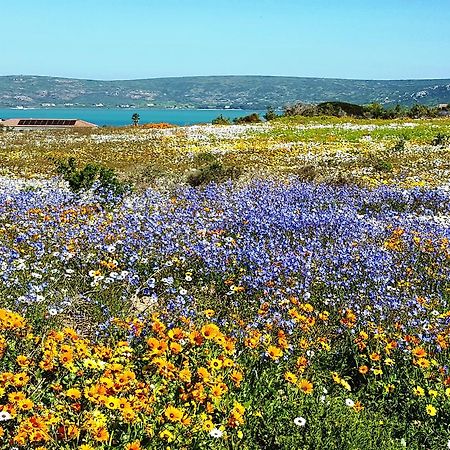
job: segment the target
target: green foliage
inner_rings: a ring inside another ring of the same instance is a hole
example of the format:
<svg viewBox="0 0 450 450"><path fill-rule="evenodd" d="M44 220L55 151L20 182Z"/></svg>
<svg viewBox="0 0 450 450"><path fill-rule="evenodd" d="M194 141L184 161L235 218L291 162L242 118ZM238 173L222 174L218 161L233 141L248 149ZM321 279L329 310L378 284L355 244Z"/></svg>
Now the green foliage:
<svg viewBox="0 0 450 450"><path fill-rule="evenodd" d="M415 104L410 108L408 116L412 118L418 119L419 118L424 118L437 117L438 113L438 112L437 108L435 108L420 104Z"/></svg>
<svg viewBox="0 0 450 450"><path fill-rule="evenodd" d="M430 107L422 104L416 104L410 108L403 108L398 104L393 108L387 108L380 104L375 102L365 106L342 102L326 102L316 105L312 104L300 103L289 105L284 108L284 116L303 116L308 117L323 116L365 118L374 119L394 119L407 117L416 119L423 118L433 118L438 116L438 109L434 107Z"/></svg>
<svg viewBox="0 0 450 450"><path fill-rule="evenodd" d="M138 113L134 113L132 116L133 125L136 126L139 124L140 118L139 114Z"/></svg>
<svg viewBox="0 0 450 450"><path fill-rule="evenodd" d="M253 113L251 114L246 116L240 117L233 119L233 123L236 124L242 124L257 123L261 123L262 121L258 114L257 113Z"/></svg>
<svg viewBox="0 0 450 450"><path fill-rule="evenodd" d="M407 140L403 137L400 137L393 146L392 149L394 151L398 153L400 153L404 152L406 148L406 144Z"/></svg>
<svg viewBox="0 0 450 450"><path fill-rule="evenodd" d="M372 163L372 167L378 172L386 172L384 173L392 172L393 168L393 167L392 163L384 159L380 158L375 158L373 162Z"/></svg>
<svg viewBox="0 0 450 450"><path fill-rule="evenodd" d="M82 169L78 169L75 157L71 157L66 161L64 160L56 161L56 172L63 177L64 180L68 182L70 188L73 192L77 193L81 191L86 191L92 189L96 183L96 190L110 192L117 195L124 194L129 188L127 185L119 181L114 170L104 166L95 164L86 164Z"/></svg>
<svg viewBox="0 0 450 450"><path fill-rule="evenodd" d="M277 114L272 106L269 106L264 116L264 118L266 121L270 121L275 119L278 118L278 114Z"/></svg>
<svg viewBox="0 0 450 450"><path fill-rule="evenodd" d="M232 123L230 119L225 117L221 114L216 118L212 120L212 124L215 125L231 125L231 123Z"/></svg>
<svg viewBox="0 0 450 450"><path fill-rule="evenodd" d="M211 182L221 182L228 179L235 179L239 177L241 173L240 169L233 167L226 167L219 161L215 155L209 152L203 152L195 156L194 161L195 167L188 172L186 176L186 181L190 186L195 187L207 184Z"/></svg>
<svg viewBox="0 0 450 450"><path fill-rule="evenodd" d="M439 146L443 147L449 145L450 143L450 135L445 134L441 133L438 133L433 139L431 143L431 145L435 146Z"/></svg>

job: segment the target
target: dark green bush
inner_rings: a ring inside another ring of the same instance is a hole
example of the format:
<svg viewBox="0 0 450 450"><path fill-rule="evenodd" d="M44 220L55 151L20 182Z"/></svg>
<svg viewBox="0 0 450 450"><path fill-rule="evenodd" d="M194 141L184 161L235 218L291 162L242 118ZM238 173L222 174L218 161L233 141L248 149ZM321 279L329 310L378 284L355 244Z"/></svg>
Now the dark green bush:
<svg viewBox="0 0 450 450"><path fill-rule="evenodd" d="M392 146L391 150L392 150L399 153L405 151L406 147L407 140L403 137L401 137L401 138L397 140L395 144Z"/></svg>
<svg viewBox="0 0 450 450"><path fill-rule="evenodd" d="M246 116L240 117L233 119L233 123L238 124L259 123L263 122L257 113L253 113L251 114Z"/></svg>
<svg viewBox="0 0 450 450"><path fill-rule="evenodd" d="M278 115L273 108L274 107L269 106L264 116L264 118L266 121L270 121L275 119L279 117Z"/></svg>
<svg viewBox="0 0 450 450"><path fill-rule="evenodd" d="M70 189L74 192L86 191L92 189L96 184L96 190L110 193L118 195L124 194L130 187L118 180L117 176L114 170L104 166L96 164L87 164L82 169L78 169L75 157L70 157L67 161L63 160L56 161L56 172L63 177L64 180L68 182Z"/></svg>
<svg viewBox="0 0 450 450"><path fill-rule="evenodd" d="M225 117L221 114L216 118L212 120L212 124L215 125L231 125L231 123L232 123L230 119Z"/></svg>
<svg viewBox="0 0 450 450"><path fill-rule="evenodd" d="M433 139L431 143L431 145L436 146L446 146L450 144L450 135L442 134L444 133L438 133Z"/></svg>
<svg viewBox="0 0 450 450"><path fill-rule="evenodd" d="M393 168L392 163L386 160L379 158L375 158L373 162L372 163L372 167L378 172L392 172Z"/></svg>
<svg viewBox="0 0 450 450"><path fill-rule="evenodd" d="M317 169L314 165L310 164L308 164L297 168L294 173L298 177L300 181L306 182L310 182L314 180L317 176L318 174Z"/></svg>
<svg viewBox="0 0 450 450"><path fill-rule="evenodd" d="M235 179L239 177L241 173L240 169L233 167L226 167L218 160L216 156L208 152L202 152L195 157L194 160L195 167L188 172L186 176L186 181L190 186L195 187L207 184L211 182L221 182L230 179Z"/></svg>

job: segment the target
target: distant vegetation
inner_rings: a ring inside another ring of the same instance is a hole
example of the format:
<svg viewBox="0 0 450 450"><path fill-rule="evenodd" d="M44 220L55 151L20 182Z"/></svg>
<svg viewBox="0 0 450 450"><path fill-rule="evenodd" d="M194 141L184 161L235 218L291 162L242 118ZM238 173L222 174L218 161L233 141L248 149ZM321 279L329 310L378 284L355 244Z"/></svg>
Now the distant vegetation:
<svg viewBox="0 0 450 450"><path fill-rule="evenodd" d="M290 105L284 107L284 116L304 116L309 117L318 116L353 117L358 118L381 119L411 118L415 119L422 118L433 118L443 114L449 113L449 105L441 108L418 104L408 107L403 107L398 104L392 108L386 107L378 103L373 103L364 106L342 102L326 102L318 104L309 104L300 102Z"/></svg>
<svg viewBox="0 0 450 450"><path fill-rule="evenodd" d="M327 116L334 117L346 117L366 119L407 119L434 118L444 115L450 115L450 106L435 107L417 104L410 107L403 107L398 104L394 107L385 107L378 103L372 103L368 105L360 105L343 102L325 102L318 104L311 104L299 102L285 106L283 116L288 117L292 116L315 117ZM259 123L263 120L255 113L250 115L233 119L233 121L220 115L211 122L215 125L222 125L254 123ZM271 106L270 106L264 116L265 121L270 121L280 117Z"/></svg>

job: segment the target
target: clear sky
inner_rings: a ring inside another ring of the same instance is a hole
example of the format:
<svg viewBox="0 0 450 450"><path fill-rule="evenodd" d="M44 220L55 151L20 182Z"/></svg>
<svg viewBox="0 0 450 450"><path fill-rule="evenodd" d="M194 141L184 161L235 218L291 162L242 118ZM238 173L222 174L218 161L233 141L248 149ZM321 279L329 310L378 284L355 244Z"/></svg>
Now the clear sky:
<svg viewBox="0 0 450 450"><path fill-rule="evenodd" d="M450 78L450 0L163 0L0 0L0 75L23 74L46 75L96 79L129 79L174 76L207 75L272 75L374 79Z"/></svg>

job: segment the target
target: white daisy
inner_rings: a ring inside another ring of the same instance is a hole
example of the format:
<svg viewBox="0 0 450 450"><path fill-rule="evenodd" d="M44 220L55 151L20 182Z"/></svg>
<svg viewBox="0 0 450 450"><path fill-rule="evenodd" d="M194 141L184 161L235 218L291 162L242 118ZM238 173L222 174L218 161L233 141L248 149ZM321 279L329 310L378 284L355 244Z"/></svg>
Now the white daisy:
<svg viewBox="0 0 450 450"><path fill-rule="evenodd" d="M209 434L211 437L218 438L222 437L223 433L220 429L216 428L213 428L209 433Z"/></svg>
<svg viewBox="0 0 450 450"><path fill-rule="evenodd" d="M294 420L294 424L300 427L304 427L306 424L306 419L302 417L296 417Z"/></svg>
<svg viewBox="0 0 450 450"><path fill-rule="evenodd" d="M355 403L354 402L354 401L348 398L345 400L345 404L349 407L353 407Z"/></svg>
<svg viewBox="0 0 450 450"><path fill-rule="evenodd" d="M11 416L9 412L5 411L0 411L0 422L10 420L11 418Z"/></svg>

